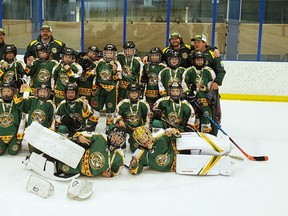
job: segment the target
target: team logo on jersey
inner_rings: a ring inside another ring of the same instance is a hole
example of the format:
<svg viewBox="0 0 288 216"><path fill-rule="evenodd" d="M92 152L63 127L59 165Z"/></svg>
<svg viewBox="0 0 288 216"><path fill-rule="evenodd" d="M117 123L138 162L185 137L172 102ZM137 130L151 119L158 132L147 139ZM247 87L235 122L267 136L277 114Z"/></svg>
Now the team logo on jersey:
<svg viewBox="0 0 288 216"><path fill-rule="evenodd" d="M179 124L181 122L181 118L180 117L177 113L178 112L172 112L168 114L168 119L170 123L175 124Z"/></svg>
<svg viewBox="0 0 288 216"><path fill-rule="evenodd" d="M188 57L188 53L183 53L182 56L183 59L187 59Z"/></svg>
<svg viewBox="0 0 288 216"><path fill-rule="evenodd" d="M7 112L3 112L0 116L0 124L2 128L7 128L13 125L14 121L14 118L12 114Z"/></svg>
<svg viewBox="0 0 288 216"><path fill-rule="evenodd" d="M83 120L82 116L78 113L70 113L69 116L75 120L77 122L81 123L82 125Z"/></svg>
<svg viewBox="0 0 288 216"><path fill-rule="evenodd" d="M51 52L55 54L56 52L57 54L57 47L56 49L55 47L51 49Z"/></svg>
<svg viewBox="0 0 288 216"><path fill-rule="evenodd" d="M41 124L42 123L43 123L46 118L46 116L43 110L37 109L33 111L31 115L32 122L33 121L35 121Z"/></svg>
<svg viewBox="0 0 288 216"><path fill-rule="evenodd" d="M108 104L107 102L107 107L110 108L114 107L113 106L113 103L109 102Z"/></svg>
<svg viewBox="0 0 288 216"><path fill-rule="evenodd" d="M40 69L40 70L37 76L37 80L40 82L45 82L49 81L51 77L50 72L46 69Z"/></svg>
<svg viewBox="0 0 288 216"><path fill-rule="evenodd" d="M148 82L150 86L157 86L158 84L158 75L155 73L151 73L147 76L149 76L149 78Z"/></svg>
<svg viewBox="0 0 288 216"><path fill-rule="evenodd" d="M125 76L132 76L132 71L128 65L124 65L122 68L122 74Z"/></svg>
<svg viewBox="0 0 288 216"><path fill-rule="evenodd" d="M68 78L67 74L63 73L61 73L59 77L62 84L66 86L67 85L69 81L69 76Z"/></svg>
<svg viewBox="0 0 288 216"><path fill-rule="evenodd" d="M92 169L98 170L102 168L105 164L105 159L104 155L100 152L92 152L94 153L90 154L89 159L89 164Z"/></svg>
<svg viewBox="0 0 288 216"><path fill-rule="evenodd" d="M156 163L160 166L167 166L170 162L170 155L166 153L167 154L161 154L157 155L157 157L155 159Z"/></svg>
<svg viewBox="0 0 288 216"><path fill-rule="evenodd" d="M137 125L140 121L140 116L134 113L129 113L127 116L127 121L132 124L135 125Z"/></svg>
<svg viewBox="0 0 288 216"><path fill-rule="evenodd" d="M103 69L99 74L100 78L105 81L112 80L112 76L111 72L107 69Z"/></svg>
<svg viewBox="0 0 288 216"><path fill-rule="evenodd" d="M4 82L9 82L13 81L13 79L15 75L14 71L8 71L4 74L3 79Z"/></svg>

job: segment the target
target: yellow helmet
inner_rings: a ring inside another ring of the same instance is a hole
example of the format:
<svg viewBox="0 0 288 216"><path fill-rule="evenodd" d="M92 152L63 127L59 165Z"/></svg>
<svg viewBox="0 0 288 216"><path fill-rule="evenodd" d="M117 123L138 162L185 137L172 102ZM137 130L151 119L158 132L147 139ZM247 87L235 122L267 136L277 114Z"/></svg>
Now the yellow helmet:
<svg viewBox="0 0 288 216"><path fill-rule="evenodd" d="M134 139L143 147L148 149L152 149L154 142L152 134L150 130L144 126L139 126L134 130L133 135Z"/></svg>

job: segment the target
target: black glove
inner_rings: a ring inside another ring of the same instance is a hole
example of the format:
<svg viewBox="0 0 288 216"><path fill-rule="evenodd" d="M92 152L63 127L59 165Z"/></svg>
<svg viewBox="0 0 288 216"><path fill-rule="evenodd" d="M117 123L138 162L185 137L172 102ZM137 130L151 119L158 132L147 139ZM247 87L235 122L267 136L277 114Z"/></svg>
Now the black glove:
<svg viewBox="0 0 288 216"><path fill-rule="evenodd" d="M66 114L61 117L61 122L62 124L67 126L68 128L73 129L76 131L78 131L82 129L82 123L78 120L73 118L68 115L67 116Z"/></svg>
<svg viewBox="0 0 288 216"><path fill-rule="evenodd" d="M147 83L149 78L148 77L148 76L145 72L141 77L141 82L143 83Z"/></svg>
<svg viewBox="0 0 288 216"><path fill-rule="evenodd" d="M216 103L215 102L216 91L212 90L210 90L206 95L206 99L209 105Z"/></svg>
<svg viewBox="0 0 288 216"><path fill-rule="evenodd" d="M154 119L159 120L161 120L162 116L162 111L159 109L154 109L153 112L154 116L153 114Z"/></svg>

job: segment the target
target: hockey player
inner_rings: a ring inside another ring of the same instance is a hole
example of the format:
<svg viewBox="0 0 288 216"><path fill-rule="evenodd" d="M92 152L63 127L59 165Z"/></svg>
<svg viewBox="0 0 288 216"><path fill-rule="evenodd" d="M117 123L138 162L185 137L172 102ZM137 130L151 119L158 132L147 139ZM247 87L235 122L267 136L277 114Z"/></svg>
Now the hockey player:
<svg viewBox="0 0 288 216"><path fill-rule="evenodd" d="M47 128L48 128L54 131L55 129L55 115L56 107L52 100L50 100L51 91L51 87L49 85L45 85L45 83L42 83L37 89L35 96L30 96L27 98L23 99L23 94L28 86L27 84L22 84L20 88L20 91L15 95L14 100L15 104L17 105L18 109L22 111L23 113L28 114L28 120L27 125L29 126L34 121L35 121ZM30 153L34 151L39 152L34 147L29 144L30 145L28 145Z"/></svg>
<svg viewBox="0 0 288 216"><path fill-rule="evenodd" d="M124 154L121 148L126 141L126 134L123 128L114 127L109 130L108 136L102 133L78 132L73 137L73 142L56 133L42 129L40 126L34 123L28 128L24 138L26 139L42 149L45 154L44 156L34 153L33 153L23 162L27 169L31 169L41 175L50 179L64 181L68 179L68 181L70 176L77 177L81 174L88 177L101 175L105 177L113 177L118 175L121 171L124 165ZM41 131L45 135L39 139L35 139L35 133L39 133ZM49 141L44 137L50 137ZM45 155L49 155L49 159L45 157ZM55 141L50 143L51 139ZM53 143L58 140L58 143Z"/></svg>
<svg viewBox="0 0 288 216"><path fill-rule="evenodd" d="M1 60L0 65L1 65L0 70L0 81L3 82L13 82L17 83L21 78L25 77L26 73L25 72L25 67L24 63L18 60L17 59L17 49L15 45L13 44L8 44L4 49L3 60Z"/></svg>
<svg viewBox="0 0 288 216"><path fill-rule="evenodd" d="M201 126L201 132L208 133L212 130L211 124L209 118L205 117L204 113L207 113L211 118L212 116L211 109L206 98L209 91L212 83L216 76L213 70L209 67L205 65L205 57L200 51L194 54L193 62L193 66L189 68L184 72L183 77L182 86L184 86L184 92L192 94L195 92L195 96L199 103L201 107L201 111L199 111L193 102L191 106L194 106L195 110L198 110L197 117L197 121Z"/></svg>
<svg viewBox="0 0 288 216"><path fill-rule="evenodd" d="M124 153L121 147L125 144L126 140L126 134L124 130L120 128L114 127L113 129L109 130L107 138L103 133L94 133L80 132L75 134L73 138L77 138L77 142L81 145L86 149L81 161L76 169L73 169L65 164L61 163L58 164L58 172L68 175L79 173L86 176L96 176L101 175L105 177L113 177L118 175L121 171L124 165Z"/></svg>
<svg viewBox="0 0 288 216"><path fill-rule="evenodd" d="M117 103L117 83L121 75L120 70L121 72L121 67L120 63L116 59L117 49L115 45L111 44L107 44L104 48L103 54L103 58L99 62L96 68L96 85L98 86L95 95L92 99L91 105L93 109L93 118L88 119L94 124L95 128L97 126L100 115L100 112L105 104L106 110L106 127L114 123L114 114Z"/></svg>
<svg viewBox="0 0 288 216"><path fill-rule="evenodd" d="M142 85L143 83L146 88L145 93L145 98L149 105L152 110L152 108L154 103L160 98L158 82L158 76L161 70L165 68L166 64L162 62L162 53L160 48L156 47L155 47L150 50L148 57L149 62L145 64L143 68L143 74L141 78L141 83Z"/></svg>
<svg viewBox="0 0 288 216"><path fill-rule="evenodd" d="M172 81L177 81L181 83L182 79L182 74L184 73L185 69L186 68L180 67L180 60L179 53L175 51L171 50L169 50L168 55L167 53L168 57L167 63L168 67L164 68L159 74L158 79L159 92L162 97L165 96L167 96L168 88L171 85Z"/></svg>
<svg viewBox="0 0 288 216"><path fill-rule="evenodd" d="M4 82L1 86L0 112L0 155L3 155L7 150L8 154L15 155L20 151L21 145L21 140L18 140L18 134L23 134L24 131L20 132L20 123L22 116L21 111L17 109L13 101L13 97L16 92L16 88L13 82Z"/></svg>
<svg viewBox="0 0 288 216"><path fill-rule="evenodd" d="M130 135L129 142L131 151L134 152L139 144L134 140L132 134L135 128L143 125L148 128L149 128L150 118L149 119L150 110L149 106L147 102L143 100L140 100L139 97L141 93L141 89L139 84L135 83L130 83L127 88L127 91L128 99L124 99L119 102L116 109L116 124L117 126L126 128L127 133Z"/></svg>
<svg viewBox="0 0 288 216"><path fill-rule="evenodd" d="M75 54L73 49L65 47L63 50L62 54L62 58L59 64L55 70L54 73L54 80L55 84L54 89L54 101L56 105L57 106L61 101L65 99L64 96L64 90L66 85L70 82L76 82L82 73L82 68L79 64L75 62Z"/></svg>
<svg viewBox="0 0 288 216"><path fill-rule="evenodd" d="M56 113L56 124L63 129L64 128L71 138L76 132L81 131L85 128L86 122L87 119L92 115L90 106L87 99L83 98L78 98L78 92L79 94L78 88L76 83L68 83L65 88L64 92L65 96L65 100L62 101L57 108Z"/></svg>
<svg viewBox="0 0 288 216"><path fill-rule="evenodd" d="M189 131L194 130L198 127L197 123L195 119L195 113L193 107L186 100L182 100L181 97L183 92L181 84L176 80L170 84L168 92L169 96L161 98L157 100L153 107L154 117L154 121L166 121L162 123L162 128L172 127L176 127L183 131ZM169 125L165 124L169 122Z"/></svg>
<svg viewBox="0 0 288 216"><path fill-rule="evenodd" d="M127 97L127 93L126 92L127 86L131 83L138 83L140 82L140 78L142 74L143 66L141 61L140 58L135 56L136 48L135 50L135 45L133 41L126 41L123 46L123 53L118 53L117 55L117 59L120 63L122 67L122 78L119 82L118 97L118 102Z"/></svg>
<svg viewBox="0 0 288 216"><path fill-rule="evenodd" d="M98 57L100 52L97 46L91 45L86 51L86 55L82 56L79 61L79 64L82 66L83 70L81 76L80 76L78 81L79 93L80 97L85 96L87 100L91 103L92 91L94 90L95 92L95 84L96 86L95 79L96 72L95 70L98 63Z"/></svg>
<svg viewBox="0 0 288 216"><path fill-rule="evenodd" d="M207 39L205 35L201 34L202 35L196 35L190 40L194 42L195 51L191 53L189 57L192 59L194 54L199 51L203 53L204 56L206 61L205 64L210 67L212 68L216 75L216 77L212 83L211 84L210 88L211 92L209 92L212 110L212 114L214 121L215 121L219 124L221 124L221 110L220 101L219 90L219 86L221 86L226 73L221 57L214 52L213 53L213 48L212 50L207 47ZM216 136L218 132L218 128L213 124L212 125L212 130L210 133Z"/></svg>
<svg viewBox="0 0 288 216"><path fill-rule="evenodd" d="M54 71L58 65L58 62L55 60L51 60L50 57L50 52L46 44L42 44L40 43L36 46L37 54L37 59L31 62L28 58L27 60L26 68L25 70L27 75L31 77L30 88L31 86L32 95L36 94L36 90L40 85L41 83L45 83L51 87L52 87L53 82L52 84L53 75Z"/></svg>
<svg viewBox="0 0 288 216"><path fill-rule="evenodd" d="M205 134L192 132L183 134L181 135L178 130L174 128L164 131L160 131L153 136L149 130L143 126L135 129L133 136L139 144L139 148L134 153L130 162L129 169L130 173L135 174L140 174L143 170L143 168L148 166L153 169L163 172L171 171L175 171L179 174L202 175L231 175L231 159L227 155L231 150L231 146L228 139L218 139L210 135L210 137ZM179 150L188 150L189 154L179 154Z"/></svg>

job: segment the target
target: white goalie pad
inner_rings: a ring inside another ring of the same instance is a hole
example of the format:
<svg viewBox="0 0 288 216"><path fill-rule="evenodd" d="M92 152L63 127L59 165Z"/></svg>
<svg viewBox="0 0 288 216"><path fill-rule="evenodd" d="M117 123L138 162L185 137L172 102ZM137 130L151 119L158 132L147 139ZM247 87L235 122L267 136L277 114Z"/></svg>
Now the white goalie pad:
<svg viewBox="0 0 288 216"><path fill-rule="evenodd" d="M30 126L26 128L25 132L24 139L33 146L46 154L66 164L73 168L76 168L80 161L85 150L84 148L55 132L52 131L44 127L40 124L36 122L32 122Z"/></svg>
<svg viewBox="0 0 288 216"><path fill-rule="evenodd" d="M31 175L28 181L26 188L26 190L35 194L41 197L46 199L49 196L53 194L54 190L54 186L48 181L42 178Z"/></svg>
<svg viewBox="0 0 288 216"><path fill-rule="evenodd" d="M198 152L195 154L208 155L225 155L229 153L232 149L232 146L229 140L228 136L219 137L219 138L209 134L203 133L197 132L199 133L193 132L189 132L185 133L181 133L181 137L177 139L176 140L176 144L177 150L191 150L192 154L196 152Z"/></svg>
<svg viewBox="0 0 288 216"><path fill-rule="evenodd" d="M84 200L88 198L92 195L93 191L92 189L93 187L93 183L86 181L88 180L83 180L73 179L72 180L69 186L68 187L67 193L67 197L72 199L79 200Z"/></svg>
<svg viewBox="0 0 288 216"><path fill-rule="evenodd" d="M177 154L176 157L176 173L178 174L195 175L230 175L232 174L231 167L232 165L230 157L226 156L206 155L195 155Z"/></svg>
<svg viewBox="0 0 288 216"><path fill-rule="evenodd" d="M60 176L56 174L56 168L54 163L50 161L46 158L41 155L38 154L34 152L22 162L27 170L32 170L39 174L40 175L46 178L57 181L69 181L74 178L76 178L80 176L80 174L77 174L73 176Z"/></svg>

